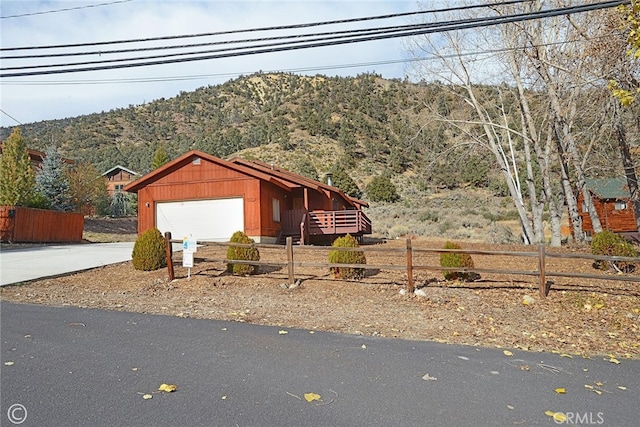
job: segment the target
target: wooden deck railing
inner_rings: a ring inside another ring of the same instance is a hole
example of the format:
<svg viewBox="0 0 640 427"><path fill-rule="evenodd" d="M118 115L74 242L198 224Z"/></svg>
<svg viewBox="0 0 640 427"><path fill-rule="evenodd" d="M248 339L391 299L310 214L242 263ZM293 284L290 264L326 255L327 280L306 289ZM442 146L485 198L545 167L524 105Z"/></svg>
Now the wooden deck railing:
<svg viewBox="0 0 640 427"><path fill-rule="evenodd" d="M292 244L292 239L288 236L286 246L278 245L260 244L248 245L226 242L197 242L198 245L209 246L222 246L251 247L279 249L286 251L286 262L280 261L248 261L221 259L201 259L201 261L286 267L289 283L295 283L295 268L316 267L322 268L347 267L374 270L397 270L406 271L407 277L407 289L411 295L415 289L414 278L414 270L444 271L451 271L453 268L433 265L415 264L416 253L464 253L472 255L496 255L531 258L537 268L532 270L511 270L495 268L461 268L454 271L510 275L538 276L539 292L542 297L547 296L552 283L547 281L547 277L561 277L631 282L640 283L640 277L636 274L593 274L574 272L556 272L547 270L547 258L556 258L630 262L640 268L640 257L619 257L584 254L548 252L544 245L538 245L537 250L529 252L503 251L494 251L463 249L413 248L411 239L407 239L405 248L385 248L378 245L369 247L365 246L358 248L340 248L328 246L297 246ZM305 251L330 251L341 250L371 252L404 253L405 262L394 264L379 265L367 264L339 264L296 261L296 254ZM182 243L182 240L172 240L170 233L165 233L165 241L167 254L169 277L171 281L174 277L172 243Z"/></svg>
<svg viewBox="0 0 640 427"><path fill-rule="evenodd" d="M308 236L329 235L340 235L349 234L356 235L371 234L372 228L371 222L364 212L357 210L323 211L307 211L304 209L285 211L281 217L282 231L286 236L299 235L301 240L301 244L308 240Z"/></svg>

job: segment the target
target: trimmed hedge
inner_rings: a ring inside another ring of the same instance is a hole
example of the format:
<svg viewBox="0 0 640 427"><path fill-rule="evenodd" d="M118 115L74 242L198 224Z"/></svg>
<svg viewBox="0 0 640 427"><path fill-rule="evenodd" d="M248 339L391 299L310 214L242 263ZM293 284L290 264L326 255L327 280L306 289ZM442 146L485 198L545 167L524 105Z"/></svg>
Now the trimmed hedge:
<svg viewBox="0 0 640 427"><path fill-rule="evenodd" d="M449 252L447 253L441 253L440 258L440 263L441 267L466 268L474 268L474 262L469 254L456 252ZM447 280L456 280L465 281L469 279L470 273L453 270L443 270L444 278ZM456 243L447 241L444 246L443 249L463 249L460 245Z"/></svg>
<svg viewBox="0 0 640 427"><path fill-rule="evenodd" d="M132 256L133 265L136 270L151 271L159 269L167 266L166 251L164 238L158 229L154 227L146 231L138 237L134 245Z"/></svg>
<svg viewBox="0 0 640 427"><path fill-rule="evenodd" d="M366 257L362 251L355 251L333 250L329 252L329 263L336 264L366 264ZM364 269L349 267L331 267L330 270L334 277L347 279L356 278L360 278L364 276ZM347 235L336 239L331 246L336 247L343 247L358 248L359 246L358 241L352 236L348 234Z"/></svg>
<svg viewBox="0 0 640 427"><path fill-rule="evenodd" d="M254 247L239 247L229 246L227 252L227 259L232 260L259 261L260 257L259 250ZM259 266L257 265L227 263L227 271L237 275L254 274L258 273ZM242 231L237 231L231 236L230 243L251 244L255 244L254 240L250 238Z"/></svg>

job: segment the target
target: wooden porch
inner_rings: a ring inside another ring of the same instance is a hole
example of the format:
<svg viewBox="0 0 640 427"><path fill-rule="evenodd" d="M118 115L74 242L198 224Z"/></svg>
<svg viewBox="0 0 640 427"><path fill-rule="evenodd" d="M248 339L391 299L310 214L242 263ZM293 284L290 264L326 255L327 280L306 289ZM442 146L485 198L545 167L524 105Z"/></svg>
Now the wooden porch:
<svg viewBox="0 0 640 427"><path fill-rule="evenodd" d="M283 212L281 216L281 222L282 228L278 239L278 243L284 242L287 237L293 237L293 241L297 241L302 245L307 244L312 236L339 236L349 234L353 236L361 236L365 234L371 234L372 230L371 222L364 212L357 210L319 211L308 211L304 209L298 209Z"/></svg>

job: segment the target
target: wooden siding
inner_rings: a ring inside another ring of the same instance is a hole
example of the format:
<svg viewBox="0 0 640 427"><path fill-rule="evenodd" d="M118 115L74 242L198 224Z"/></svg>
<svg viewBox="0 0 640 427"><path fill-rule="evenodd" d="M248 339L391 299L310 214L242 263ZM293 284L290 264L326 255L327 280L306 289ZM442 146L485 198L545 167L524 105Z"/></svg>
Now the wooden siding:
<svg viewBox="0 0 640 427"><path fill-rule="evenodd" d="M287 207L287 203L291 203L291 196L282 189L270 183L261 181L260 201L259 205L263 208L257 213L260 217L261 227L262 232L261 236L270 237L277 237L280 230L281 230L284 213ZM275 221L273 217L273 199L277 199L279 201L280 221Z"/></svg>
<svg viewBox="0 0 640 427"><path fill-rule="evenodd" d="M592 194L592 199L604 230L608 230L619 233L628 232L638 232L632 204L631 200L627 199L622 200L608 199L603 200ZM590 217L587 212L583 212L583 197L579 193L578 202L581 209L582 227L583 231L589 235L593 235L593 225ZM616 202L622 202L626 203L626 208L621 210L616 210L615 207Z"/></svg>
<svg viewBox="0 0 640 427"><path fill-rule="evenodd" d="M138 191L138 230L140 234L156 225L155 216L155 203L164 202L242 197L244 201L244 232L251 236L262 236L260 209L260 181L256 179L201 159L199 166L191 161L182 167L171 171Z"/></svg>
<svg viewBox="0 0 640 427"><path fill-rule="evenodd" d="M65 212L28 208L17 206L0 206L0 231L2 241L11 242L81 242L84 224L84 215L81 213Z"/></svg>

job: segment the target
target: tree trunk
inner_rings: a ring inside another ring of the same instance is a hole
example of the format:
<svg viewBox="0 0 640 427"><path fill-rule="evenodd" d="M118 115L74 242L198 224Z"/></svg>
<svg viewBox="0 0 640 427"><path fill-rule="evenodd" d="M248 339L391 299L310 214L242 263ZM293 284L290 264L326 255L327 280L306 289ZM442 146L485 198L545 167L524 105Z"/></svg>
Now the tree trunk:
<svg viewBox="0 0 640 427"><path fill-rule="evenodd" d="M640 230L640 194L638 190L638 182L633 161L631 155L626 137L626 130L622 121L621 108L617 100L613 100L615 134L619 145L624 169L630 194L636 222L637 230Z"/></svg>

